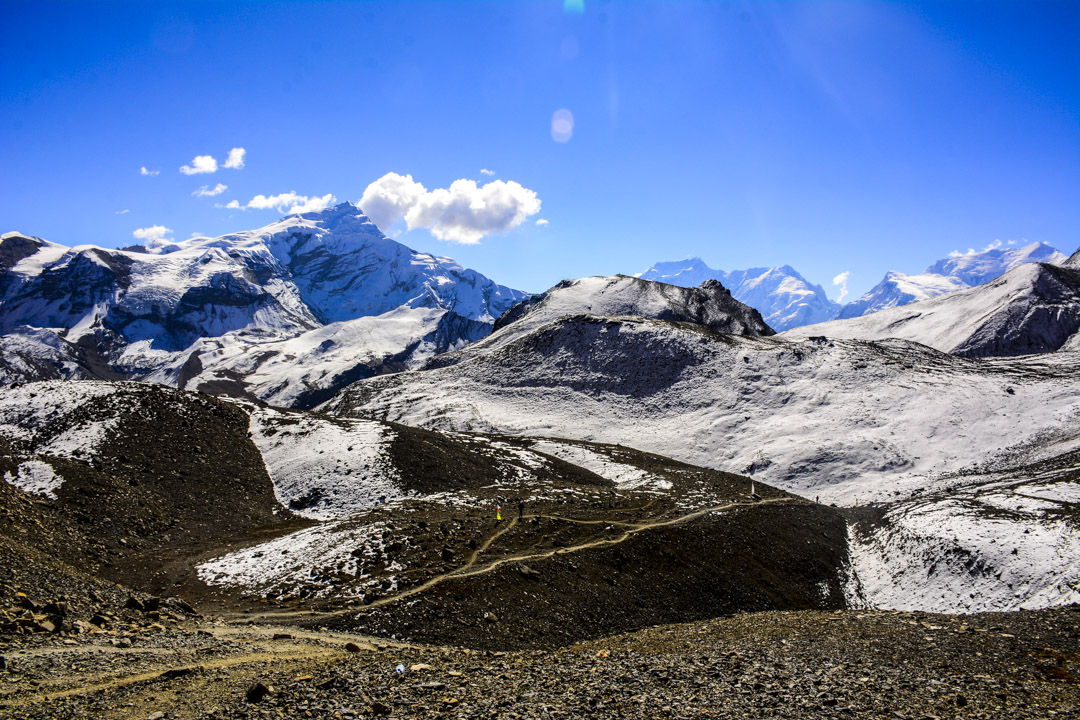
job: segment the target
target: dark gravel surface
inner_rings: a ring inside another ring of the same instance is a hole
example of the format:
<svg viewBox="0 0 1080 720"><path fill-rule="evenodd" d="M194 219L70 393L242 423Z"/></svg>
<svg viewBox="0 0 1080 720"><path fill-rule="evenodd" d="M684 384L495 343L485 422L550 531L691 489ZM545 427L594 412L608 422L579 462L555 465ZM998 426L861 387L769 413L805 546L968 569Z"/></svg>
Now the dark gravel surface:
<svg viewBox="0 0 1080 720"><path fill-rule="evenodd" d="M152 624L136 620L104 631L73 637L54 635L6 636L0 646L6 669L0 673L0 715L6 718L358 718L362 717L553 718L1043 718L1080 716L1080 605L1050 610L961 616L875 611L757 613L688 624L659 627L551 651L491 652L461 648L407 645L342 634L176 617Z"/></svg>

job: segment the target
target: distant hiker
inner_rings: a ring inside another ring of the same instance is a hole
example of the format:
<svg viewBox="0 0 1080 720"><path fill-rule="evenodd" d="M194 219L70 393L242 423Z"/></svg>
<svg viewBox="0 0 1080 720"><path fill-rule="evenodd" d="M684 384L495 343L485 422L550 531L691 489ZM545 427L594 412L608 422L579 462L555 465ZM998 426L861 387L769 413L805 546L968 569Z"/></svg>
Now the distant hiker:
<svg viewBox="0 0 1080 720"><path fill-rule="evenodd" d="M525 508L525 502L523 498L519 500L518 504L519 516L519 520L522 520Z"/></svg>
<svg viewBox="0 0 1080 720"><path fill-rule="evenodd" d="M501 503L497 503L497 518L496 516L497 521L501 521L502 520L501 511Z"/></svg>

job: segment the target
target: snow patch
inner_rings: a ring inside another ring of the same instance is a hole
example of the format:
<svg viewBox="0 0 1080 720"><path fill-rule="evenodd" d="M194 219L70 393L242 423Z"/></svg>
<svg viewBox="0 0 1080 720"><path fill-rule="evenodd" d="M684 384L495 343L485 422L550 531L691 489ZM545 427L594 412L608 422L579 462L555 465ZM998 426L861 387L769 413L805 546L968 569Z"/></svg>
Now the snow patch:
<svg viewBox="0 0 1080 720"><path fill-rule="evenodd" d="M379 522L364 524L347 521L340 521L318 525L245 549L230 553L197 566L196 570L200 579L209 584L283 595L305 587L315 596L326 596L333 588L333 583L317 581L318 568L330 573L341 573L355 577L362 574L360 562L374 558L383 550L382 536L386 524ZM365 585L351 585L354 595L362 595ZM348 596L349 591L337 590L335 594Z"/></svg>
<svg viewBox="0 0 1080 720"><path fill-rule="evenodd" d="M359 510L408 495L398 485L399 477L386 450L396 436L386 425L372 421L352 419L329 419L262 408L247 407L251 420L252 439L262 455L280 503L303 516L315 519L341 518Z"/></svg>
<svg viewBox="0 0 1080 720"><path fill-rule="evenodd" d="M14 474L7 472L3 475L5 481L27 492L55 499L55 493L63 483L63 478L57 475L50 464L36 460L29 460L20 464Z"/></svg>

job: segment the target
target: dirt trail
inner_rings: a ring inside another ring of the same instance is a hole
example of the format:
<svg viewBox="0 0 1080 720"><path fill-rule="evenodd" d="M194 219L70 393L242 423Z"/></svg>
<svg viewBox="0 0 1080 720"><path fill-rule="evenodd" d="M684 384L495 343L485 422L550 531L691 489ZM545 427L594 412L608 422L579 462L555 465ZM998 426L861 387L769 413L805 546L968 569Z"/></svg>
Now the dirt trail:
<svg viewBox="0 0 1080 720"><path fill-rule="evenodd" d="M578 519L552 515L536 514L525 515L522 519L542 518L587 525L607 525L626 529L618 537L600 539L560 548L538 552L526 552L509 555L476 568L479 557L498 539L507 533L518 524L518 517L513 517L488 538L473 552L462 566L433 577L421 584L395 594L381 598L365 606L330 612L308 611L268 611L245 616L250 619L269 620L303 616L336 617L353 614L360 614L412 597L448 580L483 575L509 563L539 560L582 551L598 547L615 545L623 542L636 533L691 521L709 514L739 507L754 507L769 504L810 502L800 498L788 497L776 497L750 503L736 501L704 508L666 520L635 522L616 521L608 519Z"/></svg>
<svg viewBox="0 0 1080 720"><path fill-rule="evenodd" d="M202 671L230 669L245 665L265 664L316 659L328 660L346 656L344 649L308 644L291 644L279 650L269 649L194 663L164 663L152 669L121 676L107 675L82 679L79 685L57 691L41 693L32 697L6 700L9 706L22 706L115 689L160 678L164 672L172 670L197 672Z"/></svg>

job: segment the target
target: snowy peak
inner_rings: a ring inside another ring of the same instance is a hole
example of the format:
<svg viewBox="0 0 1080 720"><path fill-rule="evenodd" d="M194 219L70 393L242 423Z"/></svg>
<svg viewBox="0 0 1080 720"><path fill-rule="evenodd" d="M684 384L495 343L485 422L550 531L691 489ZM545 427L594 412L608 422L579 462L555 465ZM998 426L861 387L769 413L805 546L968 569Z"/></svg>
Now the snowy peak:
<svg viewBox="0 0 1080 720"><path fill-rule="evenodd" d="M853 318L986 283L1023 264L1034 263L1061 264L1065 259L1064 255L1045 243L1037 242L1018 248L991 247L979 252L971 250L966 253L955 252L930 266L921 274L917 275L889 272L881 282L857 300L848 304L836 315L837 319Z"/></svg>
<svg viewBox="0 0 1080 720"><path fill-rule="evenodd" d="M698 257L680 261L657 263L640 275L640 279L657 281L685 287L694 287L709 279L720 281L729 288L734 298L758 310L770 326L780 331L800 325L825 321L834 317L840 306L829 300L821 286L810 283L788 265L771 268L753 268L745 270L725 271L712 269Z"/></svg>
<svg viewBox="0 0 1080 720"><path fill-rule="evenodd" d="M711 269L701 258L695 257L680 261L658 262L643 273L637 275L640 279L663 282L684 287L694 287L709 279L720 279L724 272Z"/></svg>
<svg viewBox="0 0 1080 720"><path fill-rule="evenodd" d="M968 357L1007 356L1052 352L1070 343L1080 329L1080 271L1044 263L1023 263L988 283L862 316L794 329L783 335L794 339L816 336L847 339L878 340L897 338L914 341L945 352Z"/></svg>
<svg viewBox="0 0 1080 720"><path fill-rule="evenodd" d="M177 244L184 250L216 248L230 255L263 264L279 264L313 314L324 322L335 322L384 313L399 307L445 309L473 320L490 323L526 294L500 285L448 258L417 252L385 236L354 204L346 202L321 211L292 215L257 230Z"/></svg>
<svg viewBox="0 0 1080 720"><path fill-rule="evenodd" d="M981 252L953 253L947 258L940 260L927 268L925 272L957 278L970 286L982 284L994 279L1011 269L1021 264L1036 262L1060 264L1066 260L1065 255L1043 242L1036 242L1020 248L990 248Z"/></svg>
<svg viewBox="0 0 1080 720"><path fill-rule="evenodd" d="M542 294L518 304L496 322L497 331L512 325L516 334L527 327L534 328L564 316L586 314L605 316L636 316L676 322L697 323L719 332L749 336L774 335L757 311L734 299L729 291L716 279L708 279L698 287L688 288L621 275L606 277L594 277L564 281Z"/></svg>
<svg viewBox="0 0 1080 720"><path fill-rule="evenodd" d="M895 272L888 272L883 280L857 300L845 305L837 315L837 319L852 318L926 299L967 287L963 281L957 278L929 273L918 275L911 275Z"/></svg>
<svg viewBox="0 0 1080 720"><path fill-rule="evenodd" d="M1063 264L1063 266L1073 269L1080 270L1080 249L1079 249L1071 255Z"/></svg>

